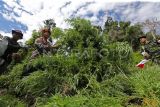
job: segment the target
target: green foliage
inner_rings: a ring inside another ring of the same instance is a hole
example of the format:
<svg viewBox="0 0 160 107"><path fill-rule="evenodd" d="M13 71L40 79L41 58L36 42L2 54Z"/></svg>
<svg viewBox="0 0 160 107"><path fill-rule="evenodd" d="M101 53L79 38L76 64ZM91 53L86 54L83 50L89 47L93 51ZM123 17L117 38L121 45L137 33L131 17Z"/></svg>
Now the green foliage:
<svg viewBox="0 0 160 107"><path fill-rule="evenodd" d="M56 23L55 23L54 19L48 19L42 22L45 24L45 27L52 28L56 27Z"/></svg>
<svg viewBox="0 0 160 107"><path fill-rule="evenodd" d="M118 33L121 37L116 38L111 41L109 36L109 32L113 32L111 30L117 29L118 22L111 20L106 22L106 26L105 31L102 35L100 32L100 28L93 26L90 21L84 19L76 18L74 19L67 20L71 27L71 28L64 30L55 26L51 34L52 38L55 38L60 46L57 53L48 55L43 55L31 61L25 60L11 68L9 72L4 75L0 75L0 88L6 88L8 94L21 99L27 103L27 106L31 106L35 105L39 107L49 107L56 106L61 107L65 106L70 107L79 107L83 106L90 107L102 107L111 106L115 107L128 106L136 105L133 103L129 105L130 99L136 98L146 100L142 102L152 101L149 99L155 99L157 105L160 98L159 79L159 74L158 70L160 69L158 66L149 67L151 66L149 63L146 69L142 70L134 67L142 58L138 52L133 52L131 45L133 41L131 40L132 36L142 33L138 25L130 26L130 22L120 22L120 28L118 28ZM6 101L0 97L0 102L4 107L14 103L17 107L17 99L12 103L8 97ZM34 31L33 33L33 37L27 42L29 45L33 45L34 41L38 36L38 32ZM136 40L137 36L133 38ZM27 55L29 56L31 52ZM138 31L135 33L133 32Z"/></svg>
<svg viewBox="0 0 160 107"><path fill-rule="evenodd" d="M39 32L38 32L35 30L33 30L32 35L32 37L27 41L26 42L27 45L33 46L35 40L40 36Z"/></svg>
<svg viewBox="0 0 160 107"><path fill-rule="evenodd" d="M140 45L138 39L139 36L144 34L142 31L141 26L137 24L131 26L127 29L126 33L127 31L126 41L127 41L131 44L133 49L136 50L138 50Z"/></svg>
<svg viewBox="0 0 160 107"><path fill-rule="evenodd" d="M134 83L135 87L135 91L140 95L144 97L149 97L153 98L156 97L160 98L160 89L159 87L160 83L158 81L160 80L159 78L160 74L159 71L159 67L158 65L156 66L148 67L144 70L142 70L134 74L134 77L131 77L131 81ZM155 82L156 81L158 82Z"/></svg>
<svg viewBox="0 0 160 107"><path fill-rule="evenodd" d="M119 63L125 62L126 64L126 62L131 60L132 58L132 50L129 45L128 43L122 42L117 42L115 43L114 43L108 46L110 47L108 47L109 51L108 49L109 53L108 58L112 61L121 62Z"/></svg>
<svg viewBox="0 0 160 107"><path fill-rule="evenodd" d="M97 98L88 97L80 95L77 95L73 97L64 97L60 95L56 95L52 97L45 103L47 104L38 105L36 106L43 107L51 107L55 106L60 107L83 107L81 106L86 107L98 107L96 106L104 107L108 106L123 107L119 104L119 100L114 98L103 97Z"/></svg>
<svg viewBox="0 0 160 107"><path fill-rule="evenodd" d="M0 98L0 107L26 107L26 104L24 102L20 101L16 98L10 95L3 95L5 96L1 95Z"/></svg>
<svg viewBox="0 0 160 107"><path fill-rule="evenodd" d="M67 50L65 51L71 51L69 50L73 49L78 46L78 43L79 45L82 40L82 38L80 34L76 31L72 29L70 29L66 31L66 34L63 40L64 40L62 44L63 44L63 49Z"/></svg>
<svg viewBox="0 0 160 107"><path fill-rule="evenodd" d="M62 31L63 30L57 27L55 27L52 31L51 33L51 37L55 39L62 39L60 38L64 36L64 32Z"/></svg>
<svg viewBox="0 0 160 107"><path fill-rule="evenodd" d="M132 46L133 50L135 50L135 51L139 49L139 44L140 46L138 39L139 35L143 35L144 34L142 30L140 25L139 24L131 25L131 23L129 22L124 22L120 21L122 22L114 21L110 16L105 23L105 28L104 32L107 33L109 37L107 38L111 41L109 42L114 42L121 41L119 42L126 41Z"/></svg>

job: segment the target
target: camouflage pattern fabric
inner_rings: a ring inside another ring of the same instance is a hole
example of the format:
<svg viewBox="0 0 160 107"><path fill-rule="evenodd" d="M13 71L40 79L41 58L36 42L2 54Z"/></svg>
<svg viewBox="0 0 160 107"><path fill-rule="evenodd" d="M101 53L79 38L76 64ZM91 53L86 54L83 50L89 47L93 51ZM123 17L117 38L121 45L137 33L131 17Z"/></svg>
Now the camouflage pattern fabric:
<svg viewBox="0 0 160 107"><path fill-rule="evenodd" d="M143 51L143 52L147 52L150 56L150 57L152 60L153 61L159 64L160 64L160 44L159 44L155 41L150 41L150 42L146 44L142 47Z"/></svg>

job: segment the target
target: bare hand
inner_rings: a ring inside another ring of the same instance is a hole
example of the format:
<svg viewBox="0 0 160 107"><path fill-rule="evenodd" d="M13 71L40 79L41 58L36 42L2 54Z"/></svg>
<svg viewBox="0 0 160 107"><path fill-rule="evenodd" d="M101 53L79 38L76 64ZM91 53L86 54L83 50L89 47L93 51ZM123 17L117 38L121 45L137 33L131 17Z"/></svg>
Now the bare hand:
<svg viewBox="0 0 160 107"><path fill-rule="evenodd" d="M16 62L20 62L21 58L21 55L17 53L13 53L12 56L12 60L15 60Z"/></svg>

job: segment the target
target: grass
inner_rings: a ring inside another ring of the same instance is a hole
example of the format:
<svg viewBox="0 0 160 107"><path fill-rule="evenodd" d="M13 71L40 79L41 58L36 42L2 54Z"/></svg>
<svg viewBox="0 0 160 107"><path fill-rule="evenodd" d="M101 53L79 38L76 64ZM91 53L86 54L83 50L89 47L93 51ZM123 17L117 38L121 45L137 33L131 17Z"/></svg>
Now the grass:
<svg viewBox="0 0 160 107"><path fill-rule="evenodd" d="M34 72L28 76L21 78L21 76L25 63L20 64L14 67L10 73L1 76L0 79L1 88L6 88L8 89L7 93L0 96L0 106L5 107L12 105L14 107L25 107L28 105L35 105L38 107L88 107L125 107L123 106L132 107L138 106L143 107L156 107L160 106L160 66L148 63L147 64L144 69L139 69L134 66L138 61L133 62L132 66L127 66L130 73L126 74L123 70L118 74L115 74L115 76L104 80L100 82L97 81L96 75L89 72L85 72L85 70L89 70L89 68L82 69L80 70L77 64L77 60L76 60L73 55L72 59L61 60L64 58L56 59L58 58L50 57L40 58L35 60L32 65L35 67L41 65L43 63L47 63L43 66L42 66ZM142 58L139 56L137 57L133 57L134 60L139 60ZM49 67L44 71L40 69L44 67ZM54 69L49 68L51 64ZM78 70L75 74L74 70ZM35 102L31 102L31 98L33 101Z"/></svg>

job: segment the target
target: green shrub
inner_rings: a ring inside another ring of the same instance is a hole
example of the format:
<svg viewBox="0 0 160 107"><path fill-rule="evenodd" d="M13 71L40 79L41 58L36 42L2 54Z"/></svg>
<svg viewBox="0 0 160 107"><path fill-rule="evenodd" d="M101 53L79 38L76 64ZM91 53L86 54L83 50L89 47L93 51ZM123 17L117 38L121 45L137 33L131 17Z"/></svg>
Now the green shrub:
<svg viewBox="0 0 160 107"><path fill-rule="evenodd" d="M102 97L96 98L88 97L80 95L77 95L73 97L65 97L60 95L56 95L52 97L47 101L46 100L45 104L41 104L40 106L38 101L37 106L42 107L51 107L55 106L60 107L104 107L108 106L109 107L109 106L118 107L122 107L119 102L119 100L114 98Z"/></svg>
<svg viewBox="0 0 160 107"><path fill-rule="evenodd" d="M0 107L26 107L26 104L18 99L10 95L1 95L0 98Z"/></svg>

